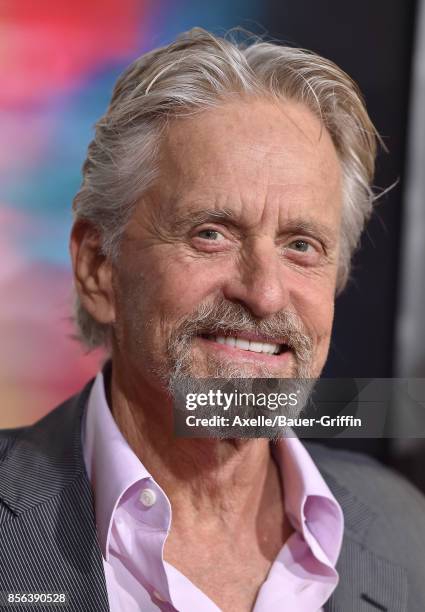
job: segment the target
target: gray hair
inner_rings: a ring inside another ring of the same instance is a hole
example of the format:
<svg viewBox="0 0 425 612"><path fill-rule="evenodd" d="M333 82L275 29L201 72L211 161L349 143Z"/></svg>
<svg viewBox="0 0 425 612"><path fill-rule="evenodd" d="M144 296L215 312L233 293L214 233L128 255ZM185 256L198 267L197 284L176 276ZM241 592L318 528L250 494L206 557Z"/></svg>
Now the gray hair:
<svg viewBox="0 0 425 612"><path fill-rule="evenodd" d="M371 186L374 170L378 134L367 113L361 94L352 79L332 62L306 50L258 40L238 42L232 37L218 37L200 28L194 28L169 45L144 54L133 62L118 79L108 109L97 123L84 165L82 186L73 200L74 219L89 221L100 234L103 254L113 260L118 256L120 241L135 204L158 176L158 151L162 134L169 120L175 117L187 115L214 107L234 96L272 97L276 99L302 102L318 117L331 136L341 163L344 187L340 262L337 279L337 292L341 291L348 280L352 255L357 246L366 221L370 216L375 198ZM75 309L79 337L88 348L109 345L110 327L97 322L83 307L77 295Z"/></svg>

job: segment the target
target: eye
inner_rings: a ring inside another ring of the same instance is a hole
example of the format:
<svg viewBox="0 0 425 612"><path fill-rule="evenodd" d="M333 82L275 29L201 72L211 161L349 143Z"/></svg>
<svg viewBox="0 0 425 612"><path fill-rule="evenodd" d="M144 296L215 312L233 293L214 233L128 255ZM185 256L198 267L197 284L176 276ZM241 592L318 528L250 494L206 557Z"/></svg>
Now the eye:
<svg viewBox="0 0 425 612"><path fill-rule="evenodd" d="M219 240L224 238L224 237L221 233L216 230L212 229L205 229L198 232L197 236L203 239L210 241L219 241Z"/></svg>
<svg viewBox="0 0 425 612"><path fill-rule="evenodd" d="M295 250L299 252L307 252L312 245L306 241L304 240L298 239L294 241L288 245Z"/></svg>

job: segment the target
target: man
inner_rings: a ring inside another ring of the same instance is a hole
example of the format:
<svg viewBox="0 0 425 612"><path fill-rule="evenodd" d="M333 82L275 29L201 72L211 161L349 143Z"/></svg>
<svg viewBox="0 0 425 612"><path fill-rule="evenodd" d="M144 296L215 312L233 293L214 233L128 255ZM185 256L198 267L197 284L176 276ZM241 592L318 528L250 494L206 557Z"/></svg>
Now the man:
<svg viewBox="0 0 425 612"><path fill-rule="evenodd" d="M196 28L168 46L142 56L119 78L108 110L98 123L83 169L83 184L74 201L75 221L70 242L77 295L77 320L82 340L90 347L104 346L111 358L86 388L32 427L3 433L0 472L0 589L17 610L42 610L47 605L33 595L42 592L72 610L117 611L155 610L210 611L421 611L425 609L422 569L425 551L425 503L411 486L368 458L286 438L272 445L267 439L180 438L173 434L173 394L184 378L231 377L318 378L328 354L335 296L348 279L350 258L371 209L376 134L353 82L335 64L306 51L259 42L245 48Z"/></svg>

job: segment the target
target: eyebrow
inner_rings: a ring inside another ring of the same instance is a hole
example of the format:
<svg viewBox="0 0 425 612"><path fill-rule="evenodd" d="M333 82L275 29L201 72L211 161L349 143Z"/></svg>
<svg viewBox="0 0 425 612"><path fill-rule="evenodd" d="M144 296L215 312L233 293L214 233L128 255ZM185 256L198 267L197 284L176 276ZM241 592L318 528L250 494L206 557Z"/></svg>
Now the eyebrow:
<svg viewBox="0 0 425 612"><path fill-rule="evenodd" d="M174 227L183 228L188 225L197 225L211 221L229 223L233 225L237 225L237 221L232 210L228 208L221 209L204 209L200 210L186 209L183 214L177 214L173 221Z"/></svg>
<svg viewBox="0 0 425 612"><path fill-rule="evenodd" d="M224 208L222 209L202 209L200 210L186 209L183 214L178 214L173 220L173 227L179 229L183 229L188 226L199 225L203 223L212 222L230 224L237 227L241 225L230 208ZM316 220L300 217L291 219L285 222L284 226L279 233L280 235L293 234L300 234L307 235L320 241L329 248L334 245L335 239L333 230L326 224Z"/></svg>

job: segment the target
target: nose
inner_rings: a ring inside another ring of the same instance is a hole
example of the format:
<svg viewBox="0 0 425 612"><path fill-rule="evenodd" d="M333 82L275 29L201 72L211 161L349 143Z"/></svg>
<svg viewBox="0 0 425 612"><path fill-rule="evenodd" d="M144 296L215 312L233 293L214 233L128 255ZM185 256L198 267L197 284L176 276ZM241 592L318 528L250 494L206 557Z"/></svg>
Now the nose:
<svg viewBox="0 0 425 612"><path fill-rule="evenodd" d="M288 307L290 296L289 286L285 279L285 270L282 259L273 240L264 238L253 241L242 250L235 265L235 273L225 283L223 289L224 298L242 304L255 316L259 318L266 318Z"/></svg>

